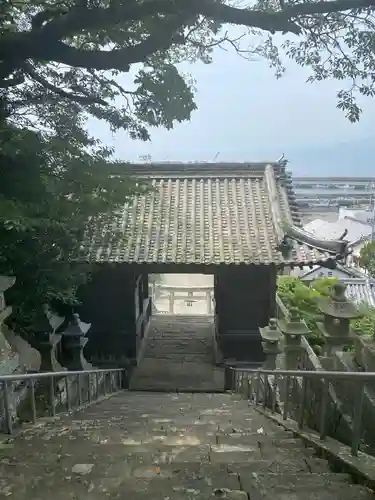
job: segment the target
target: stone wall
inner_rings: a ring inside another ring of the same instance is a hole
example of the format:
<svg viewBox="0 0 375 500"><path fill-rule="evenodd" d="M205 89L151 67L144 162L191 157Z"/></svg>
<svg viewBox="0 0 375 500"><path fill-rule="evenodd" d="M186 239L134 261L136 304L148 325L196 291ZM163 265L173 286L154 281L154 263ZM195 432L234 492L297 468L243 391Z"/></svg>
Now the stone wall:
<svg viewBox="0 0 375 500"><path fill-rule="evenodd" d="M0 375L22 374L28 371L38 371L40 364L40 354L34 349L23 339L12 332L4 323L12 311L11 307L6 305L4 294L15 282L15 277L0 276ZM15 382L9 385L9 404L15 417L18 408L20 404L25 397L27 391L23 383ZM2 389L0 395L0 428L3 426L5 418L4 405L4 395ZM0 381L1 389L3 387Z"/></svg>

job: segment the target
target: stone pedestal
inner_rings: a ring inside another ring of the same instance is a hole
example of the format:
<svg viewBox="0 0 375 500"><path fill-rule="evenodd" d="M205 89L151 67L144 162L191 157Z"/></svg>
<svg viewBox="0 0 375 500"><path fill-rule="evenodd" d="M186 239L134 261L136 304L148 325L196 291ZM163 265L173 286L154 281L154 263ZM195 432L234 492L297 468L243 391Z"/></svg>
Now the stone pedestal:
<svg viewBox="0 0 375 500"><path fill-rule="evenodd" d="M325 350L324 355L328 357L332 356L335 351L344 349L344 347L353 345L355 336L350 329L350 320L357 318L361 316L355 304L348 300L345 295L346 285L339 282L333 285L332 292L330 297L321 297L318 302L318 306L324 318L322 323L317 324L325 340Z"/></svg>
<svg viewBox="0 0 375 500"><path fill-rule="evenodd" d="M268 326L263 328L259 328L260 333L262 338L262 345L264 353L266 358L263 366L265 370L276 370L276 361L277 355L283 351L280 349L279 342L281 337L281 333L277 326L277 321L275 318L271 318Z"/></svg>
<svg viewBox="0 0 375 500"><path fill-rule="evenodd" d="M40 372L53 371L57 372L59 371L64 371L62 367L58 362L56 358L56 348L61 339L61 335L55 334L46 314L46 309L41 307L37 312L33 329L34 334L30 339L30 343L34 348L38 350L41 356Z"/></svg>
<svg viewBox="0 0 375 500"><path fill-rule="evenodd" d="M278 326L284 336L285 365L287 370L291 370L302 369L300 362L305 352L301 342L302 336L308 337L311 333L306 324L303 320L301 320L299 312L297 308L291 308L289 318L285 318L278 321Z"/></svg>

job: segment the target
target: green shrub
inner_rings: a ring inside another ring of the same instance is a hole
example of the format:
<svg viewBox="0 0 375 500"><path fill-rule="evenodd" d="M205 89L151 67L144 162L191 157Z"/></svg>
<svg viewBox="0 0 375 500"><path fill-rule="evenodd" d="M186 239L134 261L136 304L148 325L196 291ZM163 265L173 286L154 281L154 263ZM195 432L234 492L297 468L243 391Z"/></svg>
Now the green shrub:
<svg viewBox="0 0 375 500"><path fill-rule="evenodd" d="M351 326L354 332L360 335L370 336L374 334L375 328L375 308L370 307L366 304L362 304L359 309L362 315L363 316L351 322Z"/></svg>
<svg viewBox="0 0 375 500"><path fill-rule="evenodd" d="M312 332L308 342L314 347L323 345L323 339L320 331L316 323L323 320L317 304L317 298L330 295L332 285L338 280L335 278L320 278L314 281L308 286L298 278L287 276L280 276L278 279L277 291L280 298L287 308L295 307L298 308L301 318L305 321L308 327ZM375 327L375 309L364 304L360 309L362 317L351 322L351 326L356 333L360 335L372 335Z"/></svg>

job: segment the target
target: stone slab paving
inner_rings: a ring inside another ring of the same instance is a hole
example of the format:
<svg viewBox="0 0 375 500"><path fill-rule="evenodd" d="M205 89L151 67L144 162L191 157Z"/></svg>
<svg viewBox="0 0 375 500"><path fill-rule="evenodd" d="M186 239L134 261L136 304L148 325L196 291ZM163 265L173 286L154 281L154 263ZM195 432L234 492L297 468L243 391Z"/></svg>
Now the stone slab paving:
<svg viewBox="0 0 375 500"><path fill-rule="evenodd" d="M314 456L312 451L291 435L255 411L245 402L226 394L178 394L134 392L125 392L78 412L43 421L0 445L0 499L31 500L203 500L216 499L239 500L367 500L373 498L368 490L350 483L348 476L331 472L326 462Z"/></svg>
<svg viewBox="0 0 375 500"><path fill-rule="evenodd" d="M213 333L213 319L209 317L197 316L168 316L156 315L152 317L142 360L132 375L131 390L162 391L180 391L189 392L194 391L209 392L222 391L224 387L224 370L214 366Z"/></svg>

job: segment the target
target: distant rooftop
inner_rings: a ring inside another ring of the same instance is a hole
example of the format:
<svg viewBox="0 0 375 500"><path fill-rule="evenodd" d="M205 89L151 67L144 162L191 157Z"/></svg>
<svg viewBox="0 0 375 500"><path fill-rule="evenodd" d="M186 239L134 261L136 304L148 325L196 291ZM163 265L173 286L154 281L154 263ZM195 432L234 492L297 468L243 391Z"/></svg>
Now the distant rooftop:
<svg viewBox="0 0 375 500"><path fill-rule="evenodd" d="M341 237L347 229L347 233L344 239L352 244L361 240L362 239L366 239L371 235L372 231L371 225L349 217L344 217L335 222L324 221L320 219L316 219L308 223L304 227L305 231L309 232L318 238L329 239L336 239Z"/></svg>
<svg viewBox="0 0 375 500"><path fill-rule="evenodd" d="M347 286L346 290L346 294L348 298L354 301L357 305L366 304L370 306L375 308L375 282L365 279L357 279L353 278L348 280L342 280Z"/></svg>

